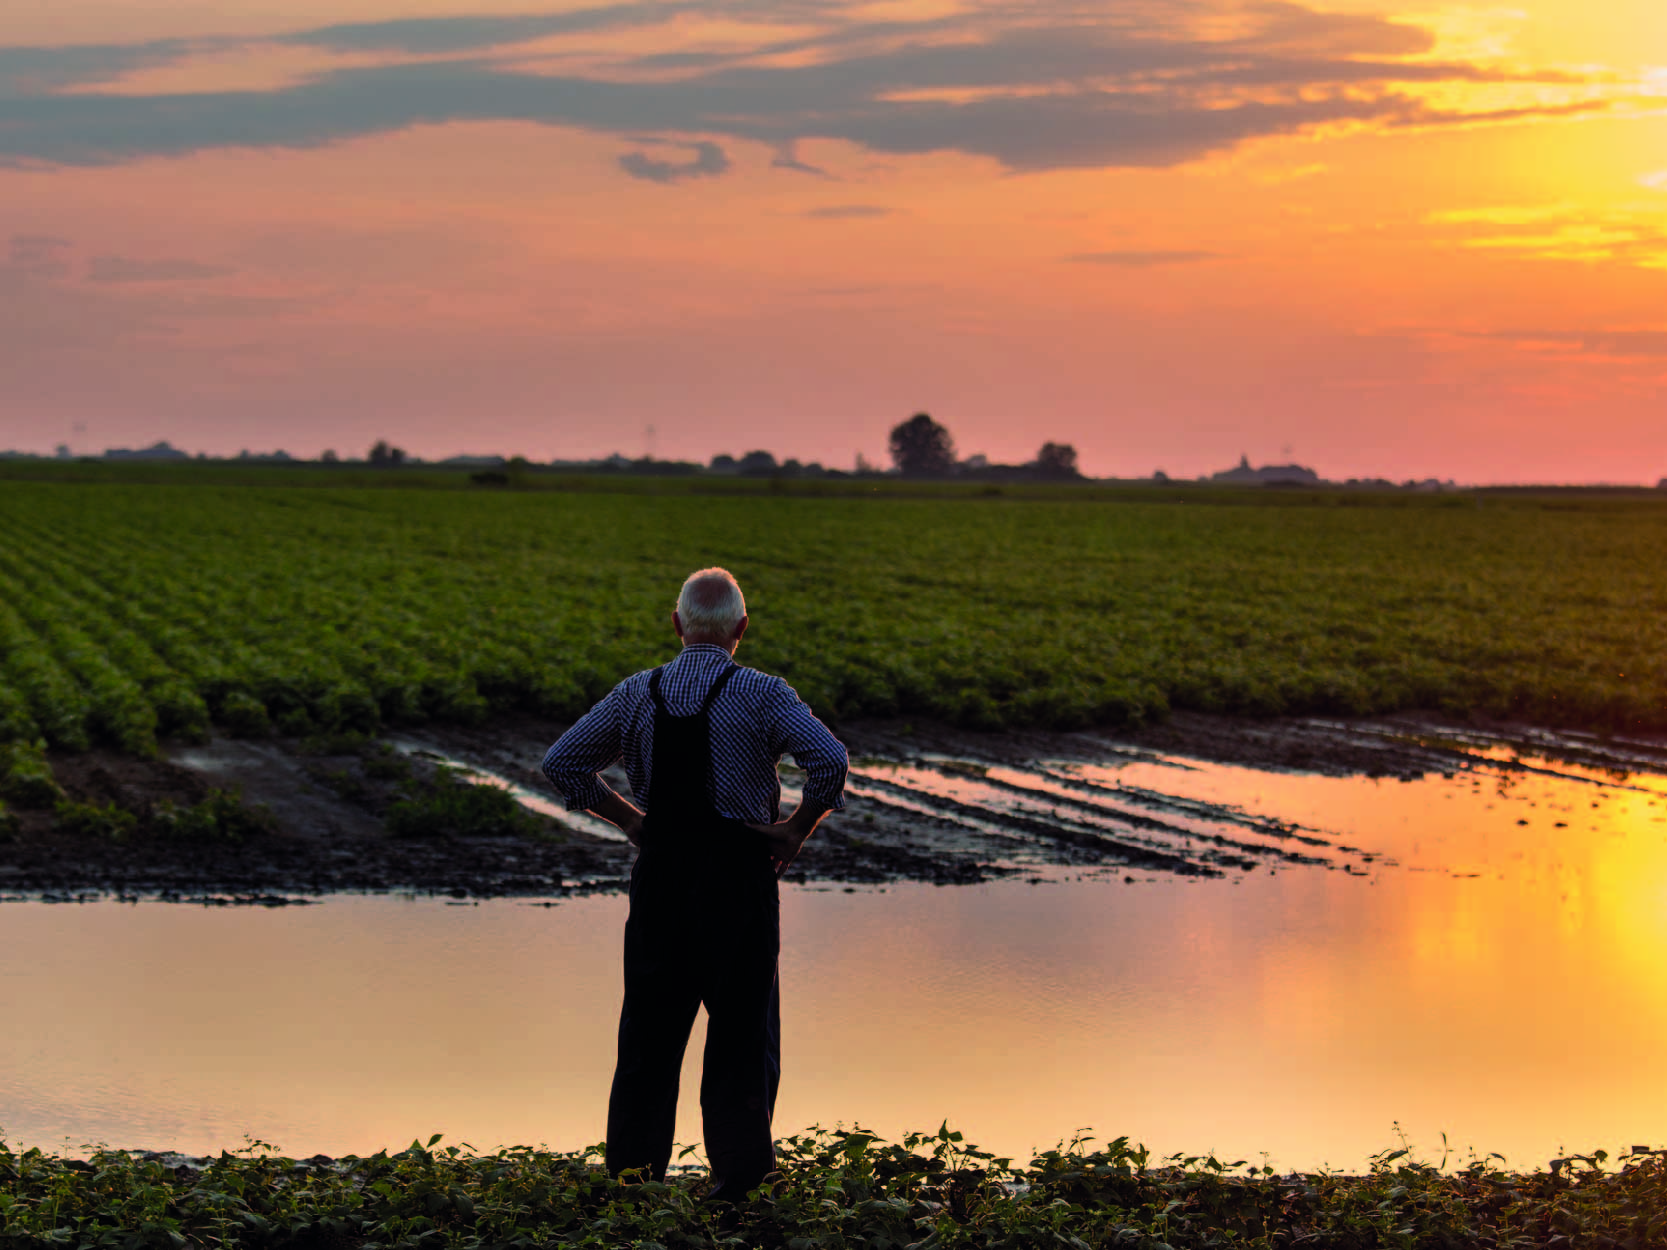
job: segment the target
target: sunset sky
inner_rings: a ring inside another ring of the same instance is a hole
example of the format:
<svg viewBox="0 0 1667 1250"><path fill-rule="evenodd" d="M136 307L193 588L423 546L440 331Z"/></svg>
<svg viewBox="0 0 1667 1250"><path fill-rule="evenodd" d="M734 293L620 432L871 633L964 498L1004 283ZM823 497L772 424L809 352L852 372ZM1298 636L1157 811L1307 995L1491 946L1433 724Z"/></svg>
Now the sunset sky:
<svg viewBox="0 0 1667 1250"><path fill-rule="evenodd" d="M0 447L87 452L166 439L189 450L360 454L380 436L429 458L464 452L705 458L757 448L849 469L858 453L883 462L889 426L923 409L951 428L959 452L1021 462L1046 439L1073 442L1090 474L1195 476L1236 462L1299 461L1329 476L1449 477L1467 481L1654 481L1667 474L1667 7L1658 0L1508 0L1502 3L993 0L613 0L521 7L454 0L9 0L0 11Z"/></svg>

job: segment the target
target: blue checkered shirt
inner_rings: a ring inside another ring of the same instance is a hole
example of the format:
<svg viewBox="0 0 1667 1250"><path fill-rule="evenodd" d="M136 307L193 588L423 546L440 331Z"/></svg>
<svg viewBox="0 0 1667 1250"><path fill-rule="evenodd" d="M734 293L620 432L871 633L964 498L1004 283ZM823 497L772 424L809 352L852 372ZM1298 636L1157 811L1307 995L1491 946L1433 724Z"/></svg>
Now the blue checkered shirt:
<svg viewBox="0 0 1667 1250"><path fill-rule="evenodd" d="M803 802L817 809L838 810L845 808L843 791L848 763L846 750L783 679L741 666L715 700L710 713L714 807L721 816L758 824L779 820L780 785L776 764L789 754L806 773ZM623 759L636 804L646 809L653 749L654 707L649 688L651 669L625 679L559 738L543 757L542 772L563 795L569 810L591 810L603 802L608 789L597 773ZM694 643L665 666L659 689L671 716L695 715L714 681L732 662L729 652L720 646Z"/></svg>

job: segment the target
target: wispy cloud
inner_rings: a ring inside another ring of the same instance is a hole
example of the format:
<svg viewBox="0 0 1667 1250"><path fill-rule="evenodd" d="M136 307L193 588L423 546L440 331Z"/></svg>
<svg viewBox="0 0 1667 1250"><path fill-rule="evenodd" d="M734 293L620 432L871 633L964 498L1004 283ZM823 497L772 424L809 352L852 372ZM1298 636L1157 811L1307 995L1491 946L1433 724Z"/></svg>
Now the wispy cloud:
<svg viewBox="0 0 1667 1250"><path fill-rule="evenodd" d="M1505 342L1527 351L1544 352L1589 359L1667 359L1667 330L1644 329L1560 330L1552 329L1501 329L1462 336Z"/></svg>
<svg viewBox="0 0 1667 1250"><path fill-rule="evenodd" d="M194 281L224 276L234 271L226 267L180 259L136 259L113 255L103 255L92 258L86 275L90 281L101 283L137 283Z"/></svg>
<svg viewBox="0 0 1667 1250"><path fill-rule="evenodd" d="M1500 206L1442 212L1427 219L1432 226L1453 228L1455 241L1465 248L1508 252L1548 260L1590 263L1618 262L1645 268L1667 269L1667 231L1658 214L1639 209L1594 210L1571 204L1535 206Z"/></svg>
<svg viewBox="0 0 1667 1250"><path fill-rule="evenodd" d="M632 177L660 183L673 183L690 179L715 176L724 173L731 166L725 151L716 143L703 141L686 146L693 154L687 161L666 161L653 158L643 151L632 151L621 156L618 162L621 168Z"/></svg>
<svg viewBox="0 0 1667 1250"><path fill-rule="evenodd" d="M633 151L619 162L628 175L660 182L721 174L730 164L717 140L756 141L776 149L778 167L817 172L794 155L800 140L828 139L895 156L950 151L992 159L1011 170L1168 166L1193 161L1252 140L1339 125L1391 128L1496 123L1605 107L1602 99L1554 100L1569 74L1429 58L1435 42L1420 26L1369 15L1325 13L1291 1L1239 5L1220 0L1131 0L1106 12L1061 5L1057 15L1011 0L929 19L884 21L852 18L840 4L810 0L764 8L738 0L627 2L560 13L484 15L339 24L273 35L267 41L378 60L330 69L268 89L184 94L102 93L88 86L158 62L187 61L204 41L81 48L0 48L0 163L95 165L229 147L302 148L444 122L520 121L624 134L648 131L693 145L694 159L676 163ZM692 12L754 30L753 44L715 49L673 47L611 59L560 38L629 28L649 42L670 19ZM1547 101L1522 107L1456 107L1451 92L1471 84L1535 82ZM1435 85L1447 92L1439 108L1419 94Z"/></svg>
<svg viewBox="0 0 1667 1250"><path fill-rule="evenodd" d="M451 54L518 45L559 35L615 28L645 26L667 21L691 6L672 3L623 3L548 14L483 15L406 18L338 24L281 35L278 41L345 52L391 52L434 55Z"/></svg>
<svg viewBox="0 0 1667 1250"><path fill-rule="evenodd" d="M6 267L14 271L36 277L57 277L68 273L67 253L72 246L71 240L52 235L20 233L12 235L8 242Z"/></svg>
<svg viewBox="0 0 1667 1250"><path fill-rule="evenodd" d="M199 45L191 40L163 40L121 45L0 46L0 110L11 101L48 94L67 87L110 82L136 70L177 62L189 56Z"/></svg>
<svg viewBox="0 0 1667 1250"><path fill-rule="evenodd" d="M1137 268L1190 263L1221 259L1223 254L1205 250L1183 249L1127 249L1076 253L1065 256L1064 260L1075 263Z"/></svg>
<svg viewBox="0 0 1667 1250"><path fill-rule="evenodd" d="M877 218L889 215L894 211L884 206L869 204L839 204L815 207L805 211L802 216L813 219L824 220L844 220Z"/></svg>

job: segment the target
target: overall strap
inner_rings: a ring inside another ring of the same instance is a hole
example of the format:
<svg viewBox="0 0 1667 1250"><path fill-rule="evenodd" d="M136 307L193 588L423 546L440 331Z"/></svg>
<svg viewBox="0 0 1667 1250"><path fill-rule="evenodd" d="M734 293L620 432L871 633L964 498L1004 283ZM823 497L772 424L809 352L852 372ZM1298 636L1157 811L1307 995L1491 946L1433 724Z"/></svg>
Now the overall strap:
<svg viewBox="0 0 1667 1250"><path fill-rule="evenodd" d="M708 714L717 697L724 687L739 669L739 665L731 663L715 681L709 690L698 714L704 716Z"/></svg>
<svg viewBox="0 0 1667 1250"><path fill-rule="evenodd" d="M652 671L649 683L649 691L651 698L657 709L663 712L667 711L660 689L661 678L664 671L664 665Z"/></svg>

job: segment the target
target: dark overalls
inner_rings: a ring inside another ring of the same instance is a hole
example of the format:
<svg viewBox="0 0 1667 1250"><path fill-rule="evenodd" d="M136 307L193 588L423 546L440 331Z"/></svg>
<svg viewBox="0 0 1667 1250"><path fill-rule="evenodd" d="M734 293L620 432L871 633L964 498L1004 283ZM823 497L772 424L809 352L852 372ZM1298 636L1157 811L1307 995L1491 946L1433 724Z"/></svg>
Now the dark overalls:
<svg viewBox="0 0 1667 1250"><path fill-rule="evenodd" d="M650 678L654 725L650 787L641 848L632 870L624 956L625 991L609 1110L606 1160L611 1172L640 1167L663 1180L671 1154L681 1063L698 1006L704 1004L709 1015L701 1087L704 1138L717 1197L740 1198L775 1167L771 1121L780 1075L778 985L779 920L776 876L764 836L716 813L712 797L710 709L736 668L731 665L712 685L698 713L685 717L670 716L660 691L661 669Z"/></svg>

